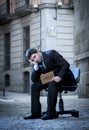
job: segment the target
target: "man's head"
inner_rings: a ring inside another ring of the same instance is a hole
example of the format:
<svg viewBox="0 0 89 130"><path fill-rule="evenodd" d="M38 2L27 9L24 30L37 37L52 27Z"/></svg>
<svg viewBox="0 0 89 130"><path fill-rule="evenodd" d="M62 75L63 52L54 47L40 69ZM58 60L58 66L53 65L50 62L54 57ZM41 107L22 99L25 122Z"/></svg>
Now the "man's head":
<svg viewBox="0 0 89 130"><path fill-rule="evenodd" d="M26 52L26 56L27 60L32 62L35 63L39 64L41 62L42 56L41 52L40 52L37 50L33 48L34 49L28 49Z"/></svg>

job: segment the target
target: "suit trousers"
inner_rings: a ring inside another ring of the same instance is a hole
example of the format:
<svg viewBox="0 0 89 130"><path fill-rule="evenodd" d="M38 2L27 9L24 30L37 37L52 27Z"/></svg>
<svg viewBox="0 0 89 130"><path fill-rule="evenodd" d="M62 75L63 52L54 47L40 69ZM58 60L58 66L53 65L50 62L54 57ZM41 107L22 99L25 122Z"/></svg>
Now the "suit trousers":
<svg viewBox="0 0 89 130"><path fill-rule="evenodd" d="M34 82L31 87L31 112L34 116L35 115L41 114L41 110L40 95L40 91L44 89L48 88L48 92L47 103L47 112L51 113L49 114L54 114L56 111L57 95L58 94L57 83L53 81L47 84L43 85L41 82L41 81L37 82Z"/></svg>

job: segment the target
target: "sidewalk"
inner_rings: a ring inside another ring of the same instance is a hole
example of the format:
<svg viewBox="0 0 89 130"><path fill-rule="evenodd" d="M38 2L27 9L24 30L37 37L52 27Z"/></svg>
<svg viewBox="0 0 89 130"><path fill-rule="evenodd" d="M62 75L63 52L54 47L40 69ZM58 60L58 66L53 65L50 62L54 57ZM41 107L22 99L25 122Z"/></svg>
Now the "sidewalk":
<svg viewBox="0 0 89 130"><path fill-rule="evenodd" d="M0 130L89 130L89 99L77 99L79 98L75 95L71 96L63 96L64 101L65 105L65 109L74 109L79 111L80 115L78 118L73 117L70 115L60 115L59 118L51 120L44 121L40 119L30 120L25 120L24 121L23 116L30 114L30 110L31 106L30 107L31 98L29 94L23 94L8 92L7 91L4 98L3 95L3 94L0 90ZM41 97L42 109L42 111L46 111L46 97ZM58 103L57 105L57 110L58 108Z"/></svg>

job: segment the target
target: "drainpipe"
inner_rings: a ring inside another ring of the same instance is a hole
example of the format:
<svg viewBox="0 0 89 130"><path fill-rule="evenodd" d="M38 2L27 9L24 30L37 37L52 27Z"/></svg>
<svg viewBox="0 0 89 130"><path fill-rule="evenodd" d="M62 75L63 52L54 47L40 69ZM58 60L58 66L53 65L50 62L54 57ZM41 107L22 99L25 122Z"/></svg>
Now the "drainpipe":
<svg viewBox="0 0 89 130"><path fill-rule="evenodd" d="M40 52L42 48L41 47L41 10L38 5L39 4L35 4L34 7L36 10L37 13L39 10L40 14L40 45L38 47Z"/></svg>
<svg viewBox="0 0 89 130"><path fill-rule="evenodd" d="M57 9L62 7L62 2L60 1L58 2L56 2L55 9L55 15L54 19L57 20Z"/></svg>
<svg viewBox="0 0 89 130"><path fill-rule="evenodd" d="M40 11L40 52L42 48L41 36L41 28L42 26L41 25L41 20L42 22L41 17L42 13L41 15L41 8Z"/></svg>

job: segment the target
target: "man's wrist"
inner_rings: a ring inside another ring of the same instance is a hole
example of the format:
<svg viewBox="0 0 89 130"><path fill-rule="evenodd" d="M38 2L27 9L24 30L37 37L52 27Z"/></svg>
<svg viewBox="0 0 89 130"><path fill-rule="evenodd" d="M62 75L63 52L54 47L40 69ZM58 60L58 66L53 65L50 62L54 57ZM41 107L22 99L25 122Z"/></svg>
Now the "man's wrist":
<svg viewBox="0 0 89 130"><path fill-rule="evenodd" d="M39 68L40 67L36 64L34 64L34 70L36 70L36 72Z"/></svg>

